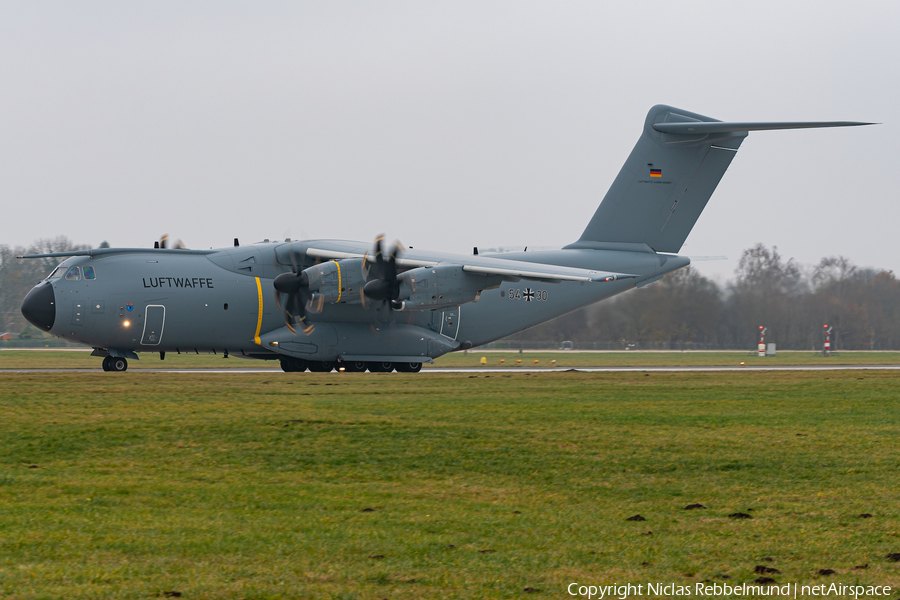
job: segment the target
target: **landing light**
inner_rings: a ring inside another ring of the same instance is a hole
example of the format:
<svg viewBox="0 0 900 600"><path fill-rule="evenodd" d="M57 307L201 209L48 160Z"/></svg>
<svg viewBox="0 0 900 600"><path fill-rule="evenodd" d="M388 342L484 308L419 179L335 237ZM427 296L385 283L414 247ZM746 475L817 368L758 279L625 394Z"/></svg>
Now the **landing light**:
<svg viewBox="0 0 900 600"><path fill-rule="evenodd" d="M123 324L125 327L129 327L130 325L130 321L124 321Z"/></svg>

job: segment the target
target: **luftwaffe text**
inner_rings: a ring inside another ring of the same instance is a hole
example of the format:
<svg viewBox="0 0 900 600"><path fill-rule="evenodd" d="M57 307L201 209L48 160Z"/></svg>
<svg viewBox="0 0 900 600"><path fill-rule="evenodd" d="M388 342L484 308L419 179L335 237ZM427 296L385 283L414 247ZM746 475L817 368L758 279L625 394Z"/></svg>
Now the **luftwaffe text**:
<svg viewBox="0 0 900 600"><path fill-rule="evenodd" d="M152 277L150 278L143 278L143 284L145 288L167 287L172 288L214 288L213 283L211 278L192 278L170 277Z"/></svg>

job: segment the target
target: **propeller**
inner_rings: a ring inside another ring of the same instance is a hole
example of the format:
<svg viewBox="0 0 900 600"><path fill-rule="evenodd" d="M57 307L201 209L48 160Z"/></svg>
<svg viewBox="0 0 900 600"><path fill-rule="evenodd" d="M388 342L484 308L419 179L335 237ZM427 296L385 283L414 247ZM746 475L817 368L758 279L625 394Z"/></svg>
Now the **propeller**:
<svg viewBox="0 0 900 600"><path fill-rule="evenodd" d="M159 248L165 249L167 247L169 239L169 234L166 233L162 235L159 241ZM175 249L187 249L180 239L173 243L172 248Z"/></svg>
<svg viewBox="0 0 900 600"><path fill-rule="evenodd" d="M286 324L290 331L295 334L294 322L299 324L306 335L310 335L315 327L307 322L306 305L310 298L309 285L309 278L305 272L297 271L297 266L292 254L291 258L292 272L279 274L273 282L277 306L284 314ZM287 301L282 305L281 294L287 294Z"/></svg>
<svg viewBox="0 0 900 600"><path fill-rule="evenodd" d="M375 240L374 259L369 259L368 254L364 257L363 268L366 273L367 282L363 288L363 297L370 300L393 301L399 299L400 289L400 283L397 277L396 259L400 248L399 244L395 244L386 260L383 246L384 234L380 234Z"/></svg>

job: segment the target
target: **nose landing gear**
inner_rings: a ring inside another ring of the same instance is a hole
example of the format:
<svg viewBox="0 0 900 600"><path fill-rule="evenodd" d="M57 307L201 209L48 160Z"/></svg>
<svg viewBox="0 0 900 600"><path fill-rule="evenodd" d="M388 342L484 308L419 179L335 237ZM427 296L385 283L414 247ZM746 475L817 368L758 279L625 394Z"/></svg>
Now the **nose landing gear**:
<svg viewBox="0 0 900 600"><path fill-rule="evenodd" d="M104 371L123 372L127 370L128 365L126 359L117 357L107 356L102 360L102 367Z"/></svg>

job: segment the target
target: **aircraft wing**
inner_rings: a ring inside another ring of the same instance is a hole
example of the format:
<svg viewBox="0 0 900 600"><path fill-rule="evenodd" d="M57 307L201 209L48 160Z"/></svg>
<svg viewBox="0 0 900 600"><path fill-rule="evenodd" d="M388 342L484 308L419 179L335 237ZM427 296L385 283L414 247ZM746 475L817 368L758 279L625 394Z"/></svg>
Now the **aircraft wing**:
<svg viewBox="0 0 900 600"><path fill-rule="evenodd" d="M605 282L628 278L634 278L638 275L559 266L485 257L467 262L463 266L463 270L471 273L498 276L513 279L530 279L544 281L570 281L593 282Z"/></svg>
<svg viewBox="0 0 900 600"><path fill-rule="evenodd" d="M481 275L498 276L506 280L516 280L525 279L549 282L568 281L595 282L605 282L638 277L640 275L586 269L504 259L487 256L469 256L449 255L445 257L435 256L433 260L408 255L399 257L395 260L399 266L410 268L427 267L439 265L461 265L465 272ZM337 260L363 257L364 253L330 250L310 247L304 251L307 255L322 259Z"/></svg>

